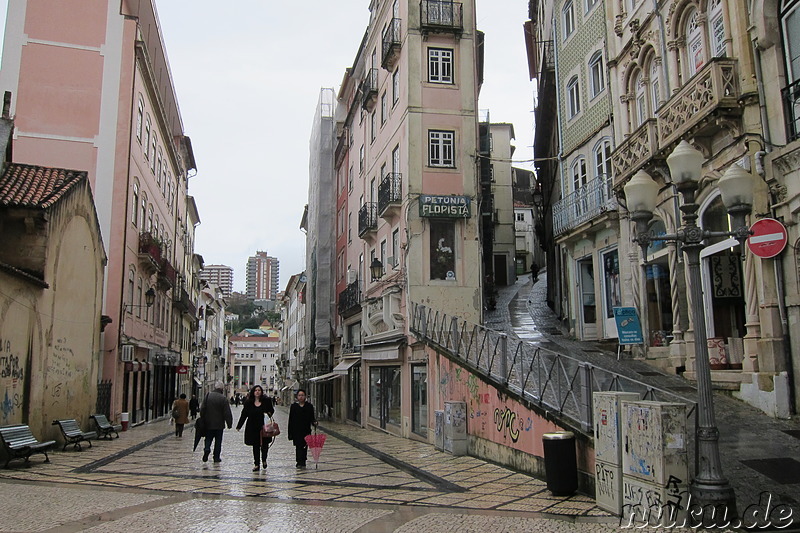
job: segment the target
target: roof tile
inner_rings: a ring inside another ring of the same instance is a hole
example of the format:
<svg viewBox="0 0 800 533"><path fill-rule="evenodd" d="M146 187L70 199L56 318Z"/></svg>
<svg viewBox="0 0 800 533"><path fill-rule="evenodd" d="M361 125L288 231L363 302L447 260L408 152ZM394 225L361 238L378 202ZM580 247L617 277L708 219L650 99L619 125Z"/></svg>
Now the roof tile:
<svg viewBox="0 0 800 533"><path fill-rule="evenodd" d="M0 205L12 207L24 207L46 209L50 207L60 199L70 189L88 176L87 171L80 171L14 163L8 163L5 170L0 178Z"/></svg>

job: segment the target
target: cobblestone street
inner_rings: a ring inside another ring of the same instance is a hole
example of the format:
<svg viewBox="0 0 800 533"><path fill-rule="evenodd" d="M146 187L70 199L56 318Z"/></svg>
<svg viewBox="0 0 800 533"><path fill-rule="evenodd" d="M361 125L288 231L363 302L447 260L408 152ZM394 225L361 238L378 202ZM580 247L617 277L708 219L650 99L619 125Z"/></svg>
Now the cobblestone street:
<svg viewBox="0 0 800 533"><path fill-rule="evenodd" d="M221 463L201 463L202 445L192 453L193 432L188 427L182 439L176 438L167 422L158 422L133 428L114 441L97 441L91 449L51 453L51 464L46 464L36 455L28 469L15 462L9 470L0 470L0 494L5 510L0 530L4 532L77 531L272 531L279 529L298 531L516 531L616 531L616 520L596 508L592 499L579 495L567 498L552 497L542 481L472 457L457 457L436 451L432 446L354 427L337 424L322 424L328 437L317 469L311 461L307 469L299 470L294 467L294 450L282 434L270 452L268 469L253 474L251 450L242 443L242 434L226 430ZM286 411L280 407L276 416L282 427L286 428Z"/></svg>

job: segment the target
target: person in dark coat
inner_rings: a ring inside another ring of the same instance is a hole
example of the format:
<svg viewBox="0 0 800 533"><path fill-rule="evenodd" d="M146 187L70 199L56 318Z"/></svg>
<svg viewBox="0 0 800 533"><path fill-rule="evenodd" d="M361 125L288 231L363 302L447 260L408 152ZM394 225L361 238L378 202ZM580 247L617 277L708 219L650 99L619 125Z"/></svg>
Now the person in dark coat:
<svg viewBox="0 0 800 533"><path fill-rule="evenodd" d="M189 407L191 415L191 418L193 421L196 417L197 413L199 409L199 402L196 396L197 395L192 395L192 397L190 401L189 402Z"/></svg>
<svg viewBox="0 0 800 533"><path fill-rule="evenodd" d="M264 415L273 416L274 410L271 400L265 395L261 386L256 385L251 390L244 404L237 426L237 431L241 430L242 426L245 426L244 443L253 449L254 466L253 471L258 472L260 468L259 457L264 469L267 469L267 455L272 438L261 438L261 429L264 423Z"/></svg>
<svg viewBox="0 0 800 533"><path fill-rule="evenodd" d="M213 459L215 463L221 462L221 452L223 432L226 426L229 430L232 426L232 413L227 398L223 395L224 385L221 381L215 382L214 391L208 393L200 409L200 415L205 422L206 428L206 433L204 447L203 462L207 462L210 454L212 441L214 442Z"/></svg>
<svg viewBox="0 0 800 533"><path fill-rule="evenodd" d="M308 447L305 441L305 437L311 433L311 426L317 426L317 422L313 405L306 401L306 393L303 389L299 389L296 394L296 402L291 405L289 414L288 427L288 437L293 443L296 448L296 467L301 468L306 466Z"/></svg>
<svg viewBox="0 0 800 533"><path fill-rule="evenodd" d="M174 401L172 408L174 422L175 424L175 437L182 437L184 427L189 421L189 404L186 398L186 394L181 393L179 399Z"/></svg>

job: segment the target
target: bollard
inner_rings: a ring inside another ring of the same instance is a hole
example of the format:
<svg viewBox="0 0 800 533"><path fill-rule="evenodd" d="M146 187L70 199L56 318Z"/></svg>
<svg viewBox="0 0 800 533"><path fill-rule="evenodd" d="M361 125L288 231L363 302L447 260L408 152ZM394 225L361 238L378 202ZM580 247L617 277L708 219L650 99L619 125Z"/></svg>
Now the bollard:
<svg viewBox="0 0 800 533"><path fill-rule="evenodd" d="M120 419L123 431L127 431L128 430L129 422L129 413L127 412L122 412L120 416Z"/></svg>

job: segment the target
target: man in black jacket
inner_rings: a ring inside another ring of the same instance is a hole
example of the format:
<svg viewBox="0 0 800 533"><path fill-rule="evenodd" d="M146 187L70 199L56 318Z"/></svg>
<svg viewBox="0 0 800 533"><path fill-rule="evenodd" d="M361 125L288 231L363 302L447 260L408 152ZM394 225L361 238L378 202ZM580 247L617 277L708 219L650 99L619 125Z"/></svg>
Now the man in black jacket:
<svg viewBox="0 0 800 533"><path fill-rule="evenodd" d="M211 449L212 439L214 442L214 447L213 460L215 464L221 462L221 453L223 432L226 425L228 429L232 428L232 413L227 398L223 395L224 385L221 381L215 383L214 390L208 394L200 408L200 416L204 420L206 428L206 433L204 447L203 462L207 462Z"/></svg>

